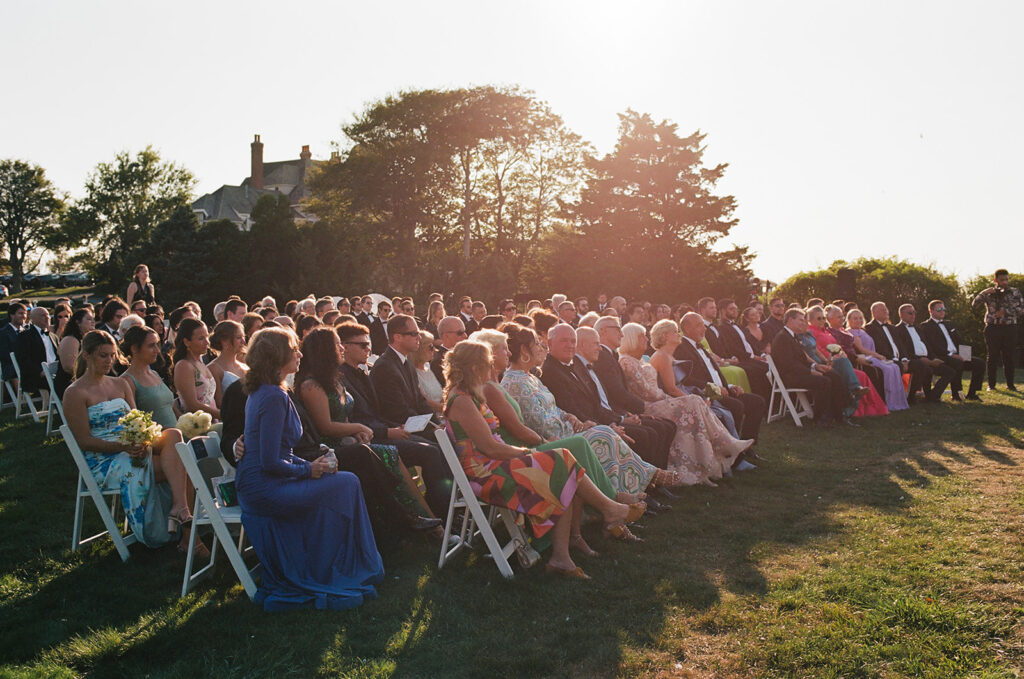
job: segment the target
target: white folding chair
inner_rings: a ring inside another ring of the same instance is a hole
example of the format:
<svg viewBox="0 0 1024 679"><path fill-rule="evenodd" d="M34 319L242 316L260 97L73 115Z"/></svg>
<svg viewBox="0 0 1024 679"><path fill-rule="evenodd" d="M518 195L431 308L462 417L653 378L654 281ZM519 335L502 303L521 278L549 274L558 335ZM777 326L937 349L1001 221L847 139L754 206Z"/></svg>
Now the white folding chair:
<svg viewBox="0 0 1024 679"><path fill-rule="evenodd" d="M13 363L18 384L17 392L15 400L16 413L15 414L16 418L26 417L30 415L36 423L40 422L39 410L47 408L49 392L43 390L38 397L39 403L37 408L33 397L22 389L22 378L20 365L14 352L11 352L10 356ZM21 407L23 402L26 404L29 412L23 415Z"/></svg>
<svg viewBox="0 0 1024 679"><path fill-rule="evenodd" d="M130 555L128 546L138 541L134 534L122 535L115 519L120 503L120 489L101 490L93 475L77 442L67 425L61 425L60 432L78 468L79 472L76 488L76 505L71 550L76 551L82 545L109 534L122 561L127 561ZM86 497L92 499L106 529L86 539L81 539L81 534ZM123 524L125 532L129 531L126 517ZM108 508L105 498L109 498L110 504Z"/></svg>
<svg viewBox="0 0 1024 679"><path fill-rule="evenodd" d="M768 354L767 363L769 369L768 378L771 385L771 390L767 421L770 423L776 420L785 418L788 412L797 427L802 427L802 417L813 418L814 414L809 398L807 389L799 388L786 389L772 357Z"/></svg>
<svg viewBox="0 0 1024 679"><path fill-rule="evenodd" d="M516 551L524 567L528 568L539 560L540 556L530 544L521 527L516 523L514 512L506 508L490 505L489 512L485 513L478 498L474 494L472 488L452 445L452 441L446 429L436 429L435 436L453 475L454 481L441 546L438 568L442 567L462 549L469 548L476 535L481 535L489 552L500 572L505 578L512 578L514 574L507 558ZM497 516L501 517L510 537L509 542L502 547L492 528L492 522ZM456 534L452 530L456 511L463 510L461 526ZM451 547L447 546L451 535L458 535L458 543Z"/></svg>
<svg viewBox="0 0 1024 679"><path fill-rule="evenodd" d="M48 400L46 424L46 435L49 436L54 432L53 421L54 412L59 416L59 426L66 424L66 420L63 411L61 398L57 397L54 385L54 379L57 374L59 366L59 360L49 363L42 362L43 371L46 382L48 386Z"/></svg>
<svg viewBox="0 0 1024 679"><path fill-rule="evenodd" d="M17 401L18 399L16 391L10 380L3 380L2 388L0 386L0 411L7 408L16 408Z"/></svg>
<svg viewBox="0 0 1024 679"><path fill-rule="evenodd" d="M192 528L187 553L181 596L185 596L197 581L208 575L215 566L218 546L222 548L249 598L253 599L257 590L253 577L259 568L259 564L251 570L246 567L243 557L244 529L241 523L241 508L237 505L229 507L222 506L215 498L207 478L224 474L230 467L221 454L219 438L214 432L206 436L194 437L187 442L177 443L176 448L195 491ZM199 526L209 525L214 533L210 563L193 573L194 548ZM229 524L239 526L239 536L236 544L228 528ZM207 469L207 475L202 471L201 466Z"/></svg>

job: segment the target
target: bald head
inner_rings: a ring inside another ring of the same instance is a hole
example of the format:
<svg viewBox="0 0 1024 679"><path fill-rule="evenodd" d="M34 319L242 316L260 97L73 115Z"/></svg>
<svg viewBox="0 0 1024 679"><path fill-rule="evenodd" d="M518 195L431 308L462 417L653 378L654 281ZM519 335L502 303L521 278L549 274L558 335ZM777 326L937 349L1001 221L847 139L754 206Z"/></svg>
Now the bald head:
<svg viewBox="0 0 1024 679"><path fill-rule="evenodd" d="M577 336L576 331L570 325L562 323L552 326L548 332L548 340L549 354L555 359L564 363L570 363L576 350Z"/></svg>
<svg viewBox="0 0 1024 679"><path fill-rule="evenodd" d="M592 328L583 326L577 329L576 334L577 342L576 353L583 357L589 363L593 363L598 360L600 353L600 341L598 332Z"/></svg>
<svg viewBox="0 0 1024 679"><path fill-rule="evenodd" d="M50 319L48 311L44 308L40 307L36 307L31 310L29 317L31 323L44 330L48 330L49 328Z"/></svg>
<svg viewBox="0 0 1024 679"><path fill-rule="evenodd" d="M889 321L889 311L885 303L881 301L877 301L871 305L870 310L873 319L883 323Z"/></svg>
<svg viewBox="0 0 1024 679"><path fill-rule="evenodd" d="M453 348L455 344L466 337L465 324L461 317L455 316L446 316L439 321L437 326L438 338L445 347L449 349Z"/></svg>
<svg viewBox="0 0 1024 679"><path fill-rule="evenodd" d="M683 335L696 342L703 340L706 330L703 318L699 313L693 312L688 312L680 319L680 329Z"/></svg>

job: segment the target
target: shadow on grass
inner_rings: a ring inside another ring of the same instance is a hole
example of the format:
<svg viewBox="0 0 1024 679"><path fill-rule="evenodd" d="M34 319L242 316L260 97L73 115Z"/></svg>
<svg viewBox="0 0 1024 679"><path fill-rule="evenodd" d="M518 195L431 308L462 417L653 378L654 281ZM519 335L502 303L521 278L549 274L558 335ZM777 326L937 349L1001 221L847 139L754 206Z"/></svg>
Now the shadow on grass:
<svg viewBox="0 0 1024 679"><path fill-rule="evenodd" d="M672 611L704 612L719 604L723 593L760 596L770 589L759 562L766 553L797 547L846 530L831 517L837 506L861 506L892 514L905 511L913 499L906 487L923 487L952 472L944 462L969 465L974 451L1008 467L1018 463L993 445L1021 446L1011 423L1020 422L1020 408L991 402L980 405L931 404L866 422L857 431L799 429L786 422L765 427L759 449L768 460L758 471L740 474L716 488L687 488L670 513L643 520L643 544L603 541L595 524L583 530L601 557L577 560L595 579L585 584L544 575L539 567L505 582L487 558L472 553L436 571L436 546L411 539L384 554L388 572L377 599L351 611L266 614L247 601L227 564L185 600L177 599L184 559L171 547L151 551L134 545L130 562L122 564L106 539L76 556L65 550L72 523L74 468L63 445L39 445L39 427L17 424L2 431L5 449L0 458L0 498L15 498L13 507L4 506L0 556L5 598L0 601L0 661L25 664L49 658L78 672L100 675L309 676L319 672L352 676L607 676L615 674L626 650L656 649ZM732 635L729 626L706 623L703 633Z"/></svg>

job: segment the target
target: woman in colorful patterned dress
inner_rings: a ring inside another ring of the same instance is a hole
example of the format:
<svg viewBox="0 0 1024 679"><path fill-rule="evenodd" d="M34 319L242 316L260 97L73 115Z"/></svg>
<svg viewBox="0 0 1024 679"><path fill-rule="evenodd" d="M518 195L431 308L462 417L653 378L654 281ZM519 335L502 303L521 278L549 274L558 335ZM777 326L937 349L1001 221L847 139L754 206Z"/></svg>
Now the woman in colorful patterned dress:
<svg viewBox="0 0 1024 679"><path fill-rule="evenodd" d="M455 449L476 495L485 502L509 508L525 514L535 538L551 534L552 552L546 571L574 578L590 579L574 562L569 553L569 539L582 514L582 503L586 502L602 514L607 532L620 536L626 524L638 518L646 511L643 503L626 505L607 498L585 474L583 469L569 451L563 448L547 451L537 451L505 444L497 433L499 423L483 398L482 387L491 377L491 353L488 344L466 340L458 343L444 358L446 412L455 438Z"/></svg>
<svg viewBox="0 0 1024 679"><path fill-rule="evenodd" d="M119 439L123 427L117 421L135 407L134 397L124 380L108 376L117 358L117 348L113 337L105 331L93 330L84 335L75 371L77 378L66 390L63 405L68 424L101 490L118 489L130 528L139 541L152 548L170 542L179 528L185 529L178 546L181 551L187 548L191 520L188 478L174 445L182 440L181 431L171 428L165 429L148 456L146 446L121 443ZM205 552L206 548L197 542L197 553Z"/></svg>
<svg viewBox="0 0 1024 679"><path fill-rule="evenodd" d="M430 530L440 527L441 521L434 516L399 455L397 448L392 445L371 442L374 433L368 426L350 421L355 400L343 387L339 378L344 349L338 336L332 328L320 326L309 331L302 342L303 359L295 378L297 396L309 414L323 442L336 449L340 469L354 472L360 478L368 505L379 505L388 518L406 523L415 530ZM342 439L352 438L356 445L344 445Z"/></svg>
<svg viewBox="0 0 1024 679"><path fill-rule="evenodd" d="M174 341L173 364L173 376L175 389L177 393L177 407L182 412L206 411L217 421L220 417L220 411L216 404L220 399L220 387L207 365L203 363L202 358L210 348L209 336L205 324L193 318L186 318L180 322Z"/></svg>

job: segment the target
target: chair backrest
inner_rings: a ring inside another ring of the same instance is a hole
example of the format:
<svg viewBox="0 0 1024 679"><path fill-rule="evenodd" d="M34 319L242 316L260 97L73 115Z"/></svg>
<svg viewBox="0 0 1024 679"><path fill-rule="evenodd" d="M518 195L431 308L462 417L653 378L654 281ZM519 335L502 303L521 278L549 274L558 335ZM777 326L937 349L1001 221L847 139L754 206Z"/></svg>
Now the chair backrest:
<svg viewBox="0 0 1024 679"><path fill-rule="evenodd" d="M19 389L21 382L21 374L20 365L16 356L15 352L10 352L10 356L15 372L15 374L19 382Z"/></svg>
<svg viewBox="0 0 1024 679"><path fill-rule="evenodd" d="M44 373L49 379L48 381L52 384L52 380L56 377L59 367L59 360L48 363L44 361L41 365Z"/></svg>
<svg viewBox="0 0 1024 679"><path fill-rule="evenodd" d="M221 453L219 436L214 432L210 432L206 435L194 437L187 442L176 443L176 448L191 481L199 494L205 491L206 496L202 498L205 506L212 506L213 498L212 478L223 475L230 467Z"/></svg>
<svg viewBox="0 0 1024 679"><path fill-rule="evenodd" d="M768 376L769 381L773 386L777 383L781 389L785 389L783 382L776 366L770 354L766 354L767 364L769 369Z"/></svg>
<svg viewBox="0 0 1024 679"><path fill-rule="evenodd" d="M66 424L59 427L62 436L78 469L83 479L93 479L91 470L77 441L69 428Z"/></svg>

